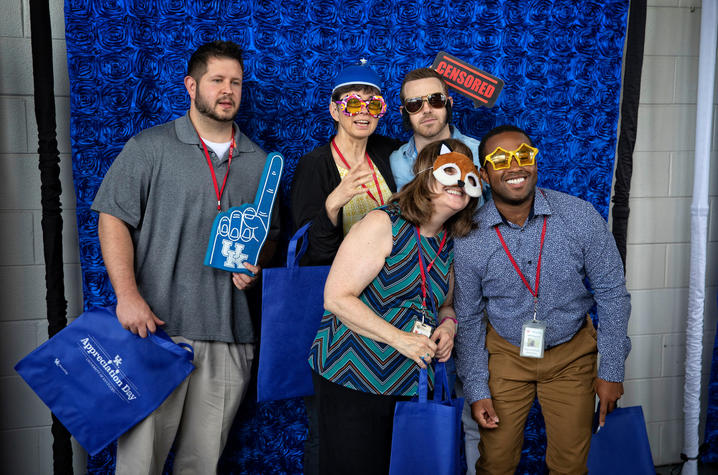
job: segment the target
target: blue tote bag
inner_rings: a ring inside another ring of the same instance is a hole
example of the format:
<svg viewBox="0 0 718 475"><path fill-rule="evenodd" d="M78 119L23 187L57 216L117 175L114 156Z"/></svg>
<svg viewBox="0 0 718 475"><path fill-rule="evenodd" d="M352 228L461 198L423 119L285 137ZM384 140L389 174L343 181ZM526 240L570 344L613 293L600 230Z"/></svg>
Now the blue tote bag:
<svg viewBox="0 0 718 475"><path fill-rule="evenodd" d="M307 223L298 230L289 242L286 268L268 268L263 271L262 298L262 318L258 368L257 397L258 401L267 401L312 395L313 391L311 372L308 362L308 354L318 329L323 313L323 290L330 266L299 266L299 262L307 247L307 240L302 238L312 223ZM301 246L297 252L297 245L301 239Z"/></svg>
<svg viewBox="0 0 718 475"><path fill-rule="evenodd" d="M14 368L91 456L96 454L156 409L169 395L194 369L192 347L186 344L176 345L161 328L144 339L123 328L117 319L114 307L90 309L69 325L17 363Z"/></svg>
<svg viewBox="0 0 718 475"><path fill-rule="evenodd" d="M621 407L606 415L604 427L597 432L593 434L587 464L590 475L610 475L622 473L636 475L655 474L654 468L643 412L641 406Z"/></svg>
<svg viewBox="0 0 718 475"><path fill-rule="evenodd" d="M433 401L428 399L428 377L426 369L420 369L418 395L410 401L397 402L394 415L389 475L457 475L461 472L462 464L460 458L461 436L461 416L464 403L464 398L452 398L444 363L435 363L435 380Z"/></svg>

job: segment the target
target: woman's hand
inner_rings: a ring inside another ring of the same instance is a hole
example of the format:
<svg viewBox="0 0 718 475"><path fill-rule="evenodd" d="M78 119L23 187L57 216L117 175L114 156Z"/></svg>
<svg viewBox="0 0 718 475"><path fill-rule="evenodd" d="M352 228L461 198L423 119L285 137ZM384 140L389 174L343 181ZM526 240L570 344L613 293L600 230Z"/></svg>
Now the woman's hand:
<svg viewBox="0 0 718 475"><path fill-rule="evenodd" d="M345 205L354 197L366 191L361 186L370 182L372 178L372 172L367 162L363 160L361 163L350 170L342 179L340 183L327 197L325 201L325 206L327 214L332 223L336 226L338 219L339 210Z"/></svg>
<svg viewBox="0 0 718 475"><path fill-rule="evenodd" d="M456 334L456 324L450 319L446 319L432 332L431 340L435 342L437 346L437 350L435 356L439 362L446 362L451 355L454 344L454 338Z"/></svg>
<svg viewBox="0 0 718 475"><path fill-rule="evenodd" d="M424 335L402 331L396 340L389 343L403 355L417 363L422 368L426 368L436 353L437 349L437 345L430 339Z"/></svg>

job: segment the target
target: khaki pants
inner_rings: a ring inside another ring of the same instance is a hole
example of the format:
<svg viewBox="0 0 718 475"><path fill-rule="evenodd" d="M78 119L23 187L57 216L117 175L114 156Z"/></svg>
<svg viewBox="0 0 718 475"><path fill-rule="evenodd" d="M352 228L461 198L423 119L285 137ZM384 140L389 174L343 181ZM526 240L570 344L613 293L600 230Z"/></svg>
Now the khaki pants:
<svg viewBox="0 0 718 475"><path fill-rule="evenodd" d="M477 463L477 474L513 474L519 462L526 419L535 397L538 396L546 426L547 442L546 462L551 474L578 474L587 472L586 463L590 444L595 395L594 382L596 375L597 346L595 329L588 318L586 323L570 341L546 350L542 359L519 357L519 348L506 342L489 324L487 328L486 347L489 353L489 383L493 405L499 419L499 427L495 429L480 429L481 437L479 447L481 456Z"/></svg>
<svg viewBox="0 0 718 475"><path fill-rule="evenodd" d="M176 453L174 461L174 474L188 474L215 473L217 464L239 405L247 389L253 357L253 345L191 340L180 337L172 337L175 342L186 342L193 346L195 371L152 413L118 440L116 474L138 475L160 474L172 444L176 440Z"/></svg>

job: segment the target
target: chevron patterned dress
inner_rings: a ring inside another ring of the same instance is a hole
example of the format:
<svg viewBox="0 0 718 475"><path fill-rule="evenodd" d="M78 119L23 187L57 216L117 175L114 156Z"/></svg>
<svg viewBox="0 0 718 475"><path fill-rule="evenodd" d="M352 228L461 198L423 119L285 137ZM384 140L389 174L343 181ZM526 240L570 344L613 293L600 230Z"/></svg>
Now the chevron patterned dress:
<svg viewBox="0 0 718 475"><path fill-rule="evenodd" d="M418 365L389 345L361 336L347 328L334 314L325 311L310 352L309 363L313 370L329 381L353 389L374 394L404 396L415 396L418 383ZM396 205L380 208L386 211L391 219L393 242L392 250L376 278L364 289L359 298L380 317L396 327L408 332L412 329L414 321L421 318L422 291L415 227L402 218ZM445 231L434 237L421 237L422 253L427 264L436 258L428 276L437 310L444 301L448 292L450 268L453 261L453 238L448 238L439 256L436 255ZM428 310L426 323L435 328L438 323ZM433 383L433 373L430 369L430 377ZM427 294L427 307L431 309L428 299Z"/></svg>

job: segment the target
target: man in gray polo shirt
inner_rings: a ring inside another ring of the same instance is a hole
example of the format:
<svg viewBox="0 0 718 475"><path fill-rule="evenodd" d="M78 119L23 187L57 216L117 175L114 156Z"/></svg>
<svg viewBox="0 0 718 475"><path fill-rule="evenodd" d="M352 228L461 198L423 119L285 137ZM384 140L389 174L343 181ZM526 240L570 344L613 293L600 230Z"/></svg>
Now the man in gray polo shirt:
<svg viewBox="0 0 718 475"><path fill-rule="evenodd" d="M254 200L267 155L232 123L240 105L243 73L241 49L232 42L217 41L200 46L190 59L185 84L192 103L187 114L171 122L144 131L129 140L108 171L92 206L100 214L98 230L103 256L117 299L117 316L124 328L144 338L160 326L176 341L190 343L194 348L196 369L157 410L119 439L117 454L117 474L160 473L172 444L176 437L175 473L214 473L238 406L247 388L253 356L254 335L244 291L257 279L244 274L234 274L202 265L208 241L216 213ZM261 262L267 259L278 232L278 217L275 211ZM245 264L256 276L261 268Z"/></svg>

